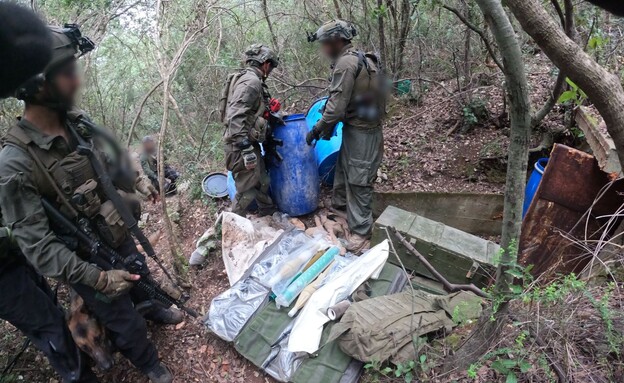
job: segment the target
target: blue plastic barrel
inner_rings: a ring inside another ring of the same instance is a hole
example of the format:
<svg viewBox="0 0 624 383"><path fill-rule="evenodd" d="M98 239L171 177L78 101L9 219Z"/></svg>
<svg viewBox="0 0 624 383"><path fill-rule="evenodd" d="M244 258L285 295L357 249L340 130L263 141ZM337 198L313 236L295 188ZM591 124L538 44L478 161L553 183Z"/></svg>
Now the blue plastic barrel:
<svg viewBox="0 0 624 383"><path fill-rule="evenodd" d="M227 187L228 195L231 201L234 201L234 199L236 195L236 191L237 191L235 183L232 172L228 170L227 177ZM248 211L253 211L257 210L258 206L256 201L253 201L248 207Z"/></svg>
<svg viewBox="0 0 624 383"><path fill-rule="evenodd" d="M319 140L316 144L315 149L316 153L319 176L322 182L329 185L333 184L335 169L342 142L342 134L343 124L341 122L336 125L331 140ZM326 97L318 100L310 107L306 115L306 122L309 130L311 130L317 122L321 119L324 108L328 98Z"/></svg>
<svg viewBox="0 0 624 383"><path fill-rule="evenodd" d="M534 169L528 181L527 186L525 190L525 199L523 207L523 219L525 215L526 215L537 190L542 179L544 171L548 163L549 158L543 158L538 160L535 164Z"/></svg>
<svg viewBox="0 0 624 383"><path fill-rule="evenodd" d="M271 180L271 187L273 199L279 210L292 216L299 216L311 213L317 209L319 200L320 186L315 153L314 148L307 145L305 140L308 130L305 115L299 114L284 117L285 125L275 128L274 133L275 138L283 140L283 146L278 149L283 158L282 162L269 168L269 172Z"/></svg>
<svg viewBox="0 0 624 383"><path fill-rule="evenodd" d="M227 171L227 188L229 197L231 201L235 201L234 200L236 193L236 188L234 179L231 171Z"/></svg>

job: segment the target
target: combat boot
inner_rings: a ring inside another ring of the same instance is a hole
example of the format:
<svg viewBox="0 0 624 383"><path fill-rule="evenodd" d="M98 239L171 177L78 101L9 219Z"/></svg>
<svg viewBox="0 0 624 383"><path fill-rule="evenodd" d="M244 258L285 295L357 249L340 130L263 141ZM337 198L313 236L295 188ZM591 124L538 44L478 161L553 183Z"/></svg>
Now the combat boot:
<svg viewBox="0 0 624 383"><path fill-rule="evenodd" d="M156 306L145 314L144 318L153 322L159 324L173 325L181 323L184 319L183 313L179 310L173 307L167 308L160 306Z"/></svg>
<svg viewBox="0 0 624 383"><path fill-rule="evenodd" d="M156 366L149 370L146 375L152 383L173 383L173 376L169 369L163 364L160 361Z"/></svg>
<svg viewBox="0 0 624 383"><path fill-rule="evenodd" d="M362 254L366 250L370 249L370 240L366 237L354 233L350 235L348 243L346 247L346 250L356 255Z"/></svg>

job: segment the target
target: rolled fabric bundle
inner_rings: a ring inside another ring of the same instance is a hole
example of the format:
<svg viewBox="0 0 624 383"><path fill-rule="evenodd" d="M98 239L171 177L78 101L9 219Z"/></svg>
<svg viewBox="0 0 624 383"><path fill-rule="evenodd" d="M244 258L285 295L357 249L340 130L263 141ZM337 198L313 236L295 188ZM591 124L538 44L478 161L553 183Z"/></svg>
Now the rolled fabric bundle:
<svg viewBox="0 0 624 383"><path fill-rule="evenodd" d="M335 305L327 309L327 317L332 321L339 321L351 305L351 301L347 300L346 300L339 302Z"/></svg>

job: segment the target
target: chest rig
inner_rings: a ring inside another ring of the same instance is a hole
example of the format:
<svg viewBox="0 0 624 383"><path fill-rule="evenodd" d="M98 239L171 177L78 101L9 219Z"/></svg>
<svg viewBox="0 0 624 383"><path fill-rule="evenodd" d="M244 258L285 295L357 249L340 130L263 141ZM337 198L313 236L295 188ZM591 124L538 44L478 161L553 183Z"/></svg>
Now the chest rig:
<svg viewBox="0 0 624 383"><path fill-rule="evenodd" d="M16 146L27 152L33 160L32 179L40 195L50 201L55 201L62 213L82 226L96 232L109 246L118 247L127 237L127 229L120 213L100 184L101 176L97 174L92 163L95 155L99 163L106 163L105 155L96 148L93 137L87 135L76 126L71 124L67 125L71 142L62 144L53 141L48 149L44 149L34 142L20 122L8 131L4 144ZM140 215L140 202L130 194L118 190L124 197L124 203L136 214Z"/></svg>

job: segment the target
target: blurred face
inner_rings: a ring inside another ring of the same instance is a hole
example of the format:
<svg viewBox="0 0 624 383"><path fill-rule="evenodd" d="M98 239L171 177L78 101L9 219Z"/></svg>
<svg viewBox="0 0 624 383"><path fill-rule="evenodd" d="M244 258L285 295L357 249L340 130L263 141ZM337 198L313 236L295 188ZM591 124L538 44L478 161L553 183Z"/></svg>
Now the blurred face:
<svg viewBox="0 0 624 383"><path fill-rule="evenodd" d="M156 143L153 141L147 141L143 143L143 145L144 151L150 154L151 154L155 153L156 149Z"/></svg>
<svg viewBox="0 0 624 383"><path fill-rule="evenodd" d="M331 60L335 60L339 58L346 43L344 40L338 40L335 39L331 40L321 41L321 50L323 54Z"/></svg>
<svg viewBox="0 0 624 383"><path fill-rule="evenodd" d="M82 84L80 76L77 62L72 60L63 65L50 75L50 84L46 84L53 87L53 89L48 89L48 94L64 105L70 106L74 105L77 94Z"/></svg>

